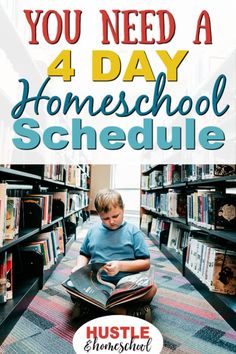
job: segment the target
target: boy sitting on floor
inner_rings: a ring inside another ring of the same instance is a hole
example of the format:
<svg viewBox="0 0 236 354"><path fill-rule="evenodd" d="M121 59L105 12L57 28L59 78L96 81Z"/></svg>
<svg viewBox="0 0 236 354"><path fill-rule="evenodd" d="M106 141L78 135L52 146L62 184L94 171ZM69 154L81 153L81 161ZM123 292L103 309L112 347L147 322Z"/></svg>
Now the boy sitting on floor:
<svg viewBox="0 0 236 354"><path fill-rule="evenodd" d="M124 204L121 196L116 190L102 190L96 195L95 202L95 207L102 222L100 225L96 225L89 230L81 246L77 264L72 270L73 272L89 263L106 263L104 269L106 273L103 277L104 280L116 284L122 277L150 269L150 255L144 239L144 235L138 228L131 224L124 221ZM157 287L153 285L149 292L142 297L138 299L131 301L126 304L113 307L108 311L117 314L125 314L139 317L151 322L151 310L149 304L156 293ZM81 301L80 306L91 306Z"/></svg>

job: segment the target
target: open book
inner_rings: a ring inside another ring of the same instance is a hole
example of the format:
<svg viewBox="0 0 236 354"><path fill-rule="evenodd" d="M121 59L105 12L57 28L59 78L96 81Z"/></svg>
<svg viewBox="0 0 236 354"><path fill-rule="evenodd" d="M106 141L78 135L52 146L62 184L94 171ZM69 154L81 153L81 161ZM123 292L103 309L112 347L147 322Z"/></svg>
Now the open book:
<svg viewBox="0 0 236 354"><path fill-rule="evenodd" d="M115 285L101 279L101 273L105 264L99 263L93 263L85 266L70 275L70 277L62 284L70 294L89 302L105 310L107 310L112 307L141 297L147 293L152 287L154 280L154 271L152 267L148 271L136 273L124 277Z"/></svg>

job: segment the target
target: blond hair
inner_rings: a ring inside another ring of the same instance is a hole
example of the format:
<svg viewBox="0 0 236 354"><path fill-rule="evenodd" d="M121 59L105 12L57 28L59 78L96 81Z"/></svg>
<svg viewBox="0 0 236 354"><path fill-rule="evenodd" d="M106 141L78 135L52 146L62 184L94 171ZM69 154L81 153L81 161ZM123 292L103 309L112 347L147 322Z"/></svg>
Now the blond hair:
<svg viewBox="0 0 236 354"><path fill-rule="evenodd" d="M124 206L123 201L121 195L117 191L110 189L103 189L98 192L95 198L94 204L96 209L98 213L102 213L102 212L106 213L110 211L112 207L119 207L124 210Z"/></svg>

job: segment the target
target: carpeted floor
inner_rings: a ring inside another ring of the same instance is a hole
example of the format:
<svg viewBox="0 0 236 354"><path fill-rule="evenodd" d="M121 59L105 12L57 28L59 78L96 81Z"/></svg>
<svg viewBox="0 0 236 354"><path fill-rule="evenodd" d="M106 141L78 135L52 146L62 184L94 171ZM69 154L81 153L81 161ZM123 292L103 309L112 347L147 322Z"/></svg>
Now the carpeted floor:
<svg viewBox="0 0 236 354"><path fill-rule="evenodd" d="M152 303L153 315L153 323L161 332L164 338L164 347L162 353L189 354L223 354L236 352L236 333L206 301L166 258L148 238L147 240L150 250L152 263L156 271L156 280L159 290ZM47 354L68 353L74 353L72 345L72 339L76 330L82 323L77 320L71 321L71 315L73 306L68 295L61 286L61 282L70 274L70 270L74 266L80 244L87 230L96 219L92 217L80 232L78 240L74 242L66 256L59 265L45 285L43 290L39 292L30 305L1 346L1 353L15 353L20 354L27 353Z"/></svg>

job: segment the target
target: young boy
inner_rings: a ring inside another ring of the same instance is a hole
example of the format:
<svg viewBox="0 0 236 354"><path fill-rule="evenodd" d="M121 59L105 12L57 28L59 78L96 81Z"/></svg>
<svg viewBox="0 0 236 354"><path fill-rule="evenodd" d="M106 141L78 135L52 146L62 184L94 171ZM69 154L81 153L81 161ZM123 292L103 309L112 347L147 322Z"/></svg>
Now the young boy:
<svg viewBox="0 0 236 354"><path fill-rule="evenodd" d="M116 190L102 190L96 195L95 202L95 207L102 222L100 225L96 225L89 230L81 246L77 264L72 270L73 272L89 263L107 263L104 267L105 274L102 279L115 284L124 276L150 269L150 255L144 240L144 235L137 227L124 221L124 204L121 196ZM151 322L151 311L149 305L157 289L154 284L149 292L142 297L137 300L131 301L126 304L113 307L110 312L118 314L126 314L139 317Z"/></svg>

